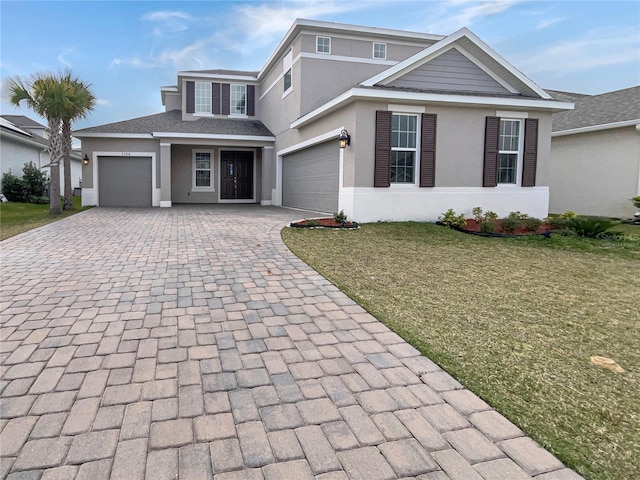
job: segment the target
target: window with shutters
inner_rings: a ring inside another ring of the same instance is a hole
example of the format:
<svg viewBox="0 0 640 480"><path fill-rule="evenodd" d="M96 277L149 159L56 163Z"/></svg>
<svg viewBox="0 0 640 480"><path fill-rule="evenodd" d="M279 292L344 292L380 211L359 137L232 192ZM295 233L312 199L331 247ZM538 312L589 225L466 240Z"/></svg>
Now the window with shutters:
<svg viewBox="0 0 640 480"><path fill-rule="evenodd" d="M246 115L246 85L231 84L230 113L232 115Z"/></svg>
<svg viewBox="0 0 640 480"><path fill-rule="evenodd" d="M391 183L402 184L415 184L416 161L417 157L418 116L409 114L392 114L392 120L390 169L391 167L390 180Z"/></svg>
<svg viewBox="0 0 640 480"><path fill-rule="evenodd" d="M192 179L192 190L199 190L214 191L213 158L213 151L209 150L193 150L192 155L193 174Z"/></svg>
<svg viewBox="0 0 640 480"><path fill-rule="evenodd" d="M516 119L500 119L500 126L498 142L497 182L497 184L518 184L520 179L519 170L521 162L523 145L521 131L522 133L522 120Z"/></svg>
<svg viewBox="0 0 640 480"><path fill-rule="evenodd" d="M207 82L195 82L195 113L199 113L212 114L212 87L211 83Z"/></svg>

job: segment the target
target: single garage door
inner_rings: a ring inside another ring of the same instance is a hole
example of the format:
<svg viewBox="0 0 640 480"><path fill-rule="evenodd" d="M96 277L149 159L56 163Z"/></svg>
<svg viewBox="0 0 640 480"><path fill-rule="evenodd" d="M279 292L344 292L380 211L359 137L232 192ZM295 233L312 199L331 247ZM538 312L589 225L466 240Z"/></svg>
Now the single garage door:
<svg viewBox="0 0 640 480"><path fill-rule="evenodd" d="M336 141L331 141L305 149L283 157L283 205L298 208L330 213L338 212L339 164L339 149Z"/></svg>
<svg viewBox="0 0 640 480"><path fill-rule="evenodd" d="M104 157L100 156L98 162L99 206L152 207L152 170L151 157Z"/></svg>

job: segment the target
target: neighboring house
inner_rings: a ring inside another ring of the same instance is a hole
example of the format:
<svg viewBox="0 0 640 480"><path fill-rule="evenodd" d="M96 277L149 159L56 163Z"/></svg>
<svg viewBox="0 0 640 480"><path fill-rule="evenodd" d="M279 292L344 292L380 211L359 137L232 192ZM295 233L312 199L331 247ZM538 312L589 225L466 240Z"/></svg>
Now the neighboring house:
<svg viewBox="0 0 640 480"><path fill-rule="evenodd" d="M575 102L574 111L556 113L553 117L551 182L550 187L550 211L555 214L570 210L580 214L629 218L633 216L635 209L629 199L640 194L640 86L596 95L584 95L548 90L558 100Z"/></svg>
<svg viewBox="0 0 640 480"><path fill-rule="evenodd" d="M541 218L548 213L551 119L553 113L573 107L570 103L556 101L466 28L446 36L297 19L260 71L248 72L221 70L180 71L175 86L160 88L165 113L75 131L91 161L84 168L83 204L95 205L154 206L168 207L175 203L203 203L246 202L293 207L331 213L343 210L352 219L363 222L381 220L434 220L449 208L469 214L475 205L505 215L516 209ZM350 134L350 146L340 150L337 141L344 129Z"/></svg>
<svg viewBox="0 0 640 480"><path fill-rule="evenodd" d="M50 172L49 166L50 162L48 131L46 127L25 116L17 115L1 115L0 120L0 162L2 174L9 172L21 178L24 164L32 162L49 176ZM79 152L72 152L71 161L71 176L73 189L81 185L82 166L82 158ZM61 177L60 184L62 193L64 186L64 167L61 163L60 173Z"/></svg>

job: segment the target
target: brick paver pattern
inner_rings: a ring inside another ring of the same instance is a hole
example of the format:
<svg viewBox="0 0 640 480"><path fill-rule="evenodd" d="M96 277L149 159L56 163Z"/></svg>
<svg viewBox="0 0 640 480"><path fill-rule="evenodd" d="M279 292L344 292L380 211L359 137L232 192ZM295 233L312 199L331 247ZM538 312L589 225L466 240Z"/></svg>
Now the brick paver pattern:
<svg viewBox="0 0 640 480"><path fill-rule="evenodd" d="M0 479L159 479L272 480L501 479L581 479L500 415L287 250L279 235L283 226L306 215L301 212L273 207L223 205L219 206L175 206L170 209L119 209L97 208L1 242L1 288Z"/></svg>

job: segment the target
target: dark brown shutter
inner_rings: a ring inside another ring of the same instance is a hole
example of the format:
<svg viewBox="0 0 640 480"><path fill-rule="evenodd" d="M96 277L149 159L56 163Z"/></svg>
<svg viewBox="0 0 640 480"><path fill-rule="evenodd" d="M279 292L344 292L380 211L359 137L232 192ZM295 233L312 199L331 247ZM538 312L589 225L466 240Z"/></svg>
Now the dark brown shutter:
<svg viewBox="0 0 640 480"><path fill-rule="evenodd" d="M497 168L498 162L500 118L498 117L486 117L485 139L484 158L483 185L485 187L495 187L497 184Z"/></svg>
<svg viewBox="0 0 640 480"><path fill-rule="evenodd" d="M435 187L436 147L436 133L437 115L424 113L422 117L421 150L420 165L420 187Z"/></svg>
<svg viewBox="0 0 640 480"><path fill-rule="evenodd" d="M195 113L195 82L191 81L186 81L186 113Z"/></svg>
<svg viewBox="0 0 640 480"><path fill-rule="evenodd" d="M525 119L525 126L524 148L523 157L523 161L522 180L521 185L524 187L531 187L535 186L536 177L537 159L538 129L538 119Z"/></svg>
<svg viewBox="0 0 640 480"><path fill-rule="evenodd" d="M391 145L392 121L392 112L388 111L376 111L376 118L375 156L374 179L374 187L390 187L390 167Z"/></svg>
<svg viewBox="0 0 640 480"><path fill-rule="evenodd" d="M255 116L255 86L253 85L247 85L246 90L247 88L247 99L246 97L247 114L249 116Z"/></svg>
<svg viewBox="0 0 640 480"><path fill-rule="evenodd" d="M220 83L212 83L212 114L221 114L221 94Z"/></svg>
<svg viewBox="0 0 640 480"><path fill-rule="evenodd" d="M225 115L229 115L230 113L230 84L222 84L222 114Z"/></svg>

